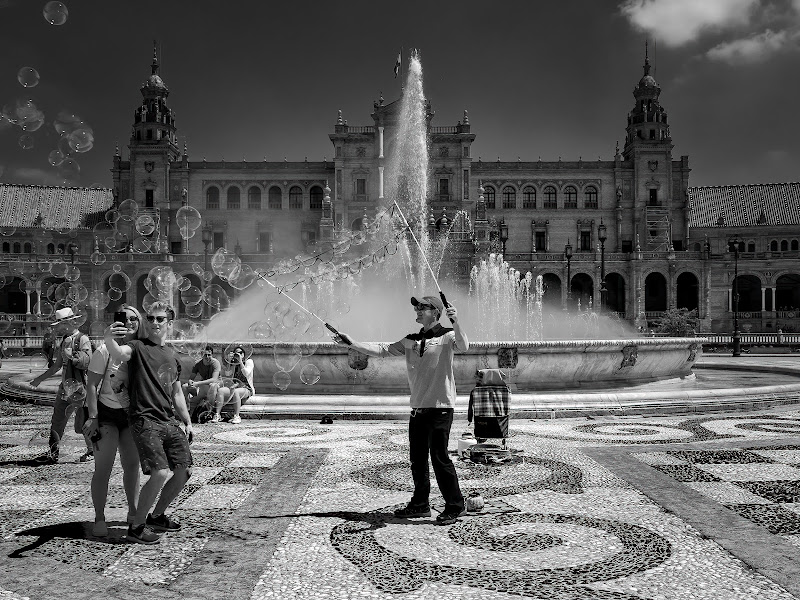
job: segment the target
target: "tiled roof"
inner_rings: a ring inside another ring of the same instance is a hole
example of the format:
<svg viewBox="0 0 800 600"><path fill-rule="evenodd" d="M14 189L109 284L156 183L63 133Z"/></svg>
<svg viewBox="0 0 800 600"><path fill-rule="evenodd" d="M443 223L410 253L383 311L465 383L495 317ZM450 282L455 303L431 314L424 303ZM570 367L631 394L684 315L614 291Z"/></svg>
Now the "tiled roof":
<svg viewBox="0 0 800 600"><path fill-rule="evenodd" d="M38 214L42 217L41 227L56 229L73 229L93 226L97 213L102 214L113 206L113 193L111 189L97 188L76 188L29 185L0 184L0 226L25 227L33 227Z"/></svg>
<svg viewBox="0 0 800 600"><path fill-rule="evenodd" d="M800 183L771 183L724 186L698 187L688 187L690 214L689 227L736 227L762 225L800 225Z"/></svg>

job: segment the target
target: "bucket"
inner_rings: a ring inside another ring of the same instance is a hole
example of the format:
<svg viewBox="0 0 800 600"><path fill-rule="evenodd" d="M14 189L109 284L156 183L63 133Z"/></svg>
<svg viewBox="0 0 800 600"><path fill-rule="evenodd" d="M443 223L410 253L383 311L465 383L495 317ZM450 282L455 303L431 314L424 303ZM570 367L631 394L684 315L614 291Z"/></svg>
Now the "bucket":
<svg viewBox="0 0 800 600"><path fill-rule="evenodd" d="M477 444L477 440L474 438L460 438L458 441L458 454L460 457L464 457L468 455L468 451L472 446Z"/></svg>

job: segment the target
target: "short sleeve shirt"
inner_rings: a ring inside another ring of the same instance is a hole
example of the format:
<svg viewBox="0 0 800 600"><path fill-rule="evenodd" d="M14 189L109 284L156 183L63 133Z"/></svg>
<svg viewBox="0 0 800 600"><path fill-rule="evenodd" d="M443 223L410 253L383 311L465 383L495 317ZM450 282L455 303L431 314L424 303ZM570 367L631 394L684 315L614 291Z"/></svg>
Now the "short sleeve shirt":
<svg viewBox="0 0 800 600"><path fill-rule="evenodd" d="M93 354L89 366L89 371L101 375L105 372L105 376L100 386L98 400L110 408L129 408L130 402L127 387L128 372L127 363L114 361L110 356L105 344L101 344Z"/></svg>
<svg viewBox="0 0 800 600"><path fill-rule="evenodd" d="M201 360L196 363L193 367L191 374L193 378L195 374L199 375L199 380L203 381L211 378L214 372L220 370L220 364L218 360L212 357L211 362L207 365Z"/></svg>
<svg viewBox="0 0 800 600"><path fill-rule="evenodd" d="M168 346L161 346L148 339L129 341L132 354L128 364L128 369L130 404L129 412L132 420L142 417L155 422L169 422L176 419L172 402L172 384L180 375L181 367L173 349Z"/></svg>

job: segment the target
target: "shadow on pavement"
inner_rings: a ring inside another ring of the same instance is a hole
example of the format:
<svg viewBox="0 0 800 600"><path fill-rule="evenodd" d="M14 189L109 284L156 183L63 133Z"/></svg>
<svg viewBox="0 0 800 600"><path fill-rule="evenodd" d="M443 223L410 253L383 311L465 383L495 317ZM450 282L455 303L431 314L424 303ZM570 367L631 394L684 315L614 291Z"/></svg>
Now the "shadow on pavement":
<svg viewBox="0 0 800 600"><path fill-rule="evenodd" d="M15 536L38 537L36 540L11 552L7 557L12 558L25 558L25 552L32 551L57 538L66 539L84 539L112 545L129 543L124 536L127 531L127 524L121 521L108 522L109 528L109 537L96 537L91 534L92 523L80 521L52 524L28 529L16 532Z"/></svg>

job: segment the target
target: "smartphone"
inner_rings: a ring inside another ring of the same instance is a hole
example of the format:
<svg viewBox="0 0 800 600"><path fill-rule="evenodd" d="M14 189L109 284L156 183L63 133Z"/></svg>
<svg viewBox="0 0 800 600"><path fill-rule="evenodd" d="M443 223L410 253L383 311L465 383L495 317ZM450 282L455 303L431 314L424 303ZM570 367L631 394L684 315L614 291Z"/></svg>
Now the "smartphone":
<svg viewBox="0 0 800 600"><path fill-rule="evenodd" d="M114 312L113 321L115 322L119 322L126 326L127 326L127 313L123 310ZM116 336L119 337L125 337L123 336Z"/></svg>

